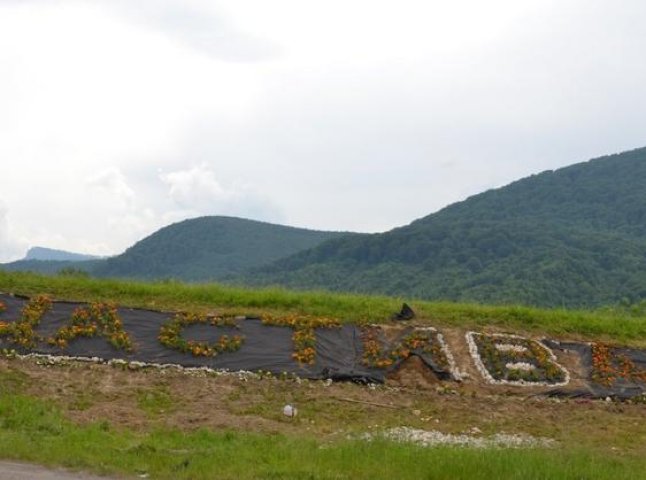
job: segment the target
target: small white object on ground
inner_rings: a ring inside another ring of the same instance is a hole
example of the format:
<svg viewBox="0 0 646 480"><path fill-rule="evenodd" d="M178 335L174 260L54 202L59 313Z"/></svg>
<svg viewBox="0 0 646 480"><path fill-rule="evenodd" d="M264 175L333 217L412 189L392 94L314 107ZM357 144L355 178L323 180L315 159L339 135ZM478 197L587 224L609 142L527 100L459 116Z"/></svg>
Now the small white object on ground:
<svg viewBox="0 0 646 480"><path fill-rule="evenodd" d="M286 416L291 418L297 416L298 411L296 407L293 406L288 404L284 406L283 410L283 414Z"/></svg>

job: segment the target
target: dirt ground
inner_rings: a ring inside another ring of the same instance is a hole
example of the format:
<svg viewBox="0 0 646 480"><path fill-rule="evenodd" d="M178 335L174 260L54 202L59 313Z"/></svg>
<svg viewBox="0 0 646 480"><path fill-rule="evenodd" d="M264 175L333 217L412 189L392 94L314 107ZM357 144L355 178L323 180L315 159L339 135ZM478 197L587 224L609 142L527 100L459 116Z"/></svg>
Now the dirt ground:
<svg viewBox="0 0 646 480"><path fill-rule="evenodd" d="M201 427L316 437L320 440L331 441L366 432L402 426L452 433L523 433L538 437L551 438L564 445L585 446L615 453L646 455L646 405L600 401L549 398L539 394L541 390L484 385L472 363L459 331L444 332L458 365L471 376L463 383L441 382L416 358L412 358L382 386L375 386L275 378L247 378L235 375L190 374L175 370L129 370L101 364L71 363L64 365L48 365L33 359L0 359L0 389L47 399L58 405L70 420L81 423L106 421L115 426L144 429L162 426L189 430ZM561 355L558 360L571 371L574 388L580 381L580 368L575 358ZM281 411L286 404L297 406L299 413L296 418L286 418Z"/></svg>

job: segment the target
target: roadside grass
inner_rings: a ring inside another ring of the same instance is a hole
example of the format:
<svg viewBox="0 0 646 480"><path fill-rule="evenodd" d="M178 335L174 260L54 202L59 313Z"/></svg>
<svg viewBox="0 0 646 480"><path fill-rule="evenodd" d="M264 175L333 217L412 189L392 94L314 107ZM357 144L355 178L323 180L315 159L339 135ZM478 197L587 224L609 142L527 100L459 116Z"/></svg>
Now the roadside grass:
<svg viewBox="0 0 646 480"><path fill-rule="evenodd" d="M640 346L646 345L646 316L640 310L637 314L616 309L582 310L548 309L519 306L497 306L443 302L432 302L390 297L316 292L299 292L276 288L251 289L214 284L186 284L173 281L147 282L89 278L82 276L47 276L29 273L0 271L0 291L29 295L47 293L59 299L82 301L112 300L123 306L164 310L188 310L203 311L216 310L237 314L297 314L338 318L344 322L367 323L385 323L401 307L402 301L410 302L417 313L419 321L435 325L469 328L482 328L495 327L499 329L517 330L554 335L562 337L611 341Z"/></svg>
<svg viewBox="0 0 646 480"><path fill-rule="evenodd" d="M51 402L69 419L79 425L104 420L119 427L148 430L159 428L178 428L187 432L199 427L269 434L276 433L335 442L350 436L404 426L453 434L468 433L475 428L483 434L516 433L554 439L561 447L593 450L601 456L611 454L646 457L646 425L643 421L646 406L636 403L595 402L541 398L522 398L517 395L491 395L483 391L477 392L468 386L445 390L384 386L370 387L338 382L282 380L277 378L250 379L233 376L188 375L181 372L125 371L108 366L81 363L57 366L42 365L36 360L0 359L0 392L16 395L21 394ZM297 406L300 414L294 419L287 419L282 412L286 403Z"/></svg>
<svg viewBox="0 0 646 480"><path fill-rule="evenodd" d="M172 429L156 429L138 432L128 429L116 429L106 422L77 425L65 419L52 403L16 394L0 394L0 457L108 474L133 475L149 474L151 478L170 479L205 479L210 478L261 479L468 479L472 480L498 478L547 479L633 479L646 478L646 460L631 456L594 455L591 451L558 449L482 450L459 448L426 448L384 441L345 440L325 443L314 439L281 435L242 433L201 429L188 432Z"/></svg>
<svg viewBox="0 0 646 480"><path fill-rule="evenodd" d="M32 360L6 359L0 361L0 457L114 475L140 475L147 472L150 478L216 478L409 479L512 478L549 479L646 478L644 410L643 405L601 402L557 401L480 393L476 396L460 391L449 393L424 390L378 387L372 388L346 383L282 380L276 378L244 379L233 376L192 376L177 372L124 371L106 365L78 364L47 366ZM477 428L486 436L504 432L554 439L558 446L552 449L520 450L478 450L443 447L427 449L382 441L368 443L355 438L366 432L378 432L400 426L458 434ZM293 420L283 416L282 407L288 403L299 406L299 415Z"/></svg>
<svg viewBox="0 0 646 480"><path fill-rule="evenodd" d="M0 373L0 395L13 394L20 393L26 386L29 383L30 379L28 375L16 369L6 370L1 368Z"/></svg>
<svg viewBox="0 0 646 480"><path fill-rule="evenodd" d="M166 388L161 387L157 387L153 389L140 389L137 393L137 404L139 408L151 416L157 416L162 415L177 408L177 404L173 400L171 395Z"/></svg>

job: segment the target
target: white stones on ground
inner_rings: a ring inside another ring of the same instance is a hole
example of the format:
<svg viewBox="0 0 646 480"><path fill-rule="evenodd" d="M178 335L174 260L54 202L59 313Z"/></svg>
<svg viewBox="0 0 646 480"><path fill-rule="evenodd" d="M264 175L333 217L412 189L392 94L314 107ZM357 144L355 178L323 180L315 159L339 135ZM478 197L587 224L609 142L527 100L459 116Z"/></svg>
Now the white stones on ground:
<svg viewBox="0 0 646 480"><path fill-rule="evenodd" d="M494 385L509 385L529 387L544 386L552 387L559 386L564 386L568 384L570 380L570 372L557 362L557 359L552 350L542 343L531 340L537 343L540 347L546 351L551 362L564 372L564 380L561 382L548 382L521 380L498 380L494 378L485 366L474 339L475 335L486 335L476 332L470 331L465 334L469 352L477 369L487 383ZM506 338L511 341L516 340L529 340L524 337L511 334L485 334L493 337Z"/></svg>
<svg viewBox="0 0 646 480"><path fill-rule="evenodd" d="M498 351L504 352L508 352L523 353L528 351L529 350L525 347L520 345L508 344L496 344L495 346Z"/></svg>
<svg viewBox="0 0 646 480"><path fill-rule="evenodd" d="M545 448L555 446L556 442L552 439L541 437L535 437L524 434L511 434L501 433L488 436L477 436L466 434L446 434L435 430L430 431L401 426L393 428L380 433L368 433L361 435L361 439L370 441L376 438L383 438L402 443L413 443L425 447L432 447L445 445L472 448Z"/></svg>
<svg viewBox="0 0 646 480"><path fill-rule="evenodd" d="M175 370L188 375L195 376L204 376L208 375L217 376L233 376L244 381L261 378L256 372L242 370L236 371L231 371L224 369L214 369L207 367L187 367L177 364L167 364L151 363L121 359L106 360L99 357L87 357L77 356L55 355L31 353L22 355L10 350L2 355L7 358L14 358L20 360L32 360L41 365L66 365L71 362L103 364L119 368L134 370L147 369L158 370L162 372L166 370Z"/></svg>
<svg viewBox="0 0 646 480"><path fill-rule="evenodd" d="M518 370L528 372L536 369L537 368L533 365L529 363L525 362L510 362L505 365L507 369L512 370Z"/></svg>

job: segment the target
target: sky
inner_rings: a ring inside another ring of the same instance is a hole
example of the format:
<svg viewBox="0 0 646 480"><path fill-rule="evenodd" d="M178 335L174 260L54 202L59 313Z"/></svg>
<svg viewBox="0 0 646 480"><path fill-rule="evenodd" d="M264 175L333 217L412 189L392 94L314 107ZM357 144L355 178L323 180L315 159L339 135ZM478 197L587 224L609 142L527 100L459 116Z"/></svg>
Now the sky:
<svg viewBox="0 0 646 480"><path fill-rule="evenodd" d="M646 145L646 3L642 0L454 0L450 1L309 0L0 0L0 262L21 258L34 245L100 255L116 254L165 225L201 215L230 215L314 229L377 232L401 226L469 196L531 174Z"/></svg>

